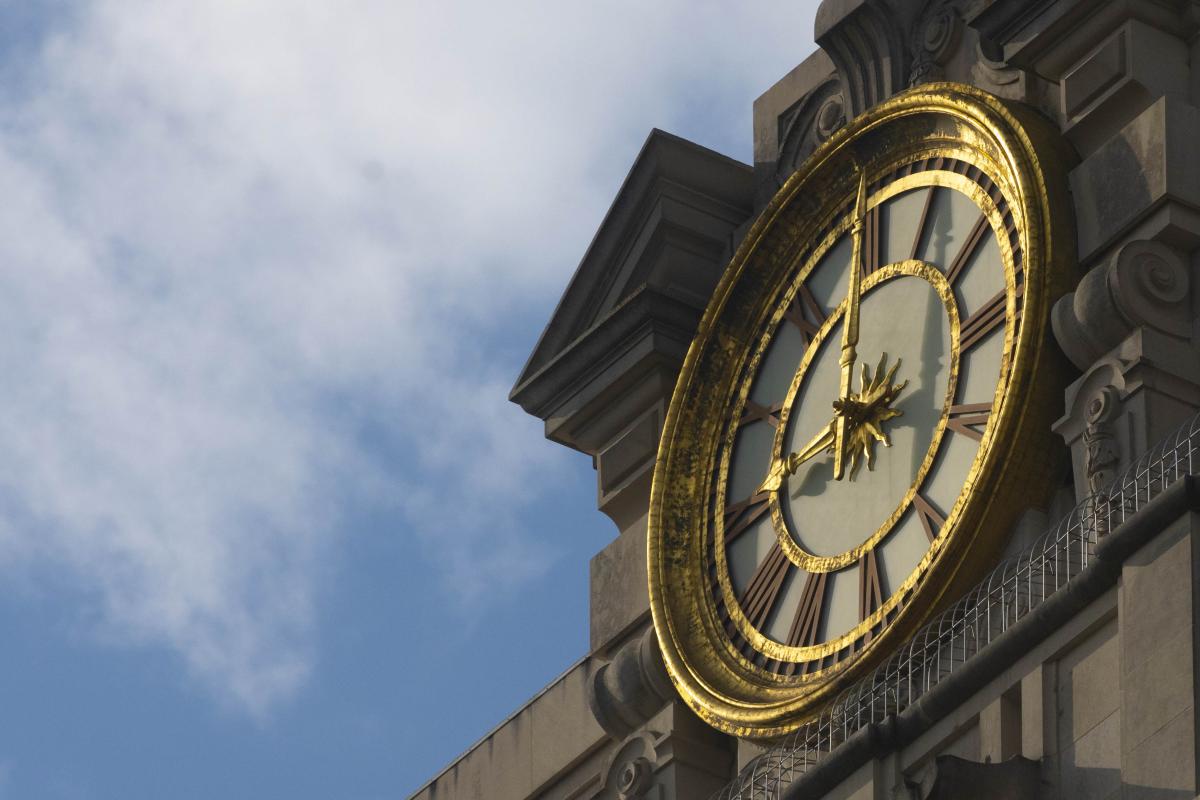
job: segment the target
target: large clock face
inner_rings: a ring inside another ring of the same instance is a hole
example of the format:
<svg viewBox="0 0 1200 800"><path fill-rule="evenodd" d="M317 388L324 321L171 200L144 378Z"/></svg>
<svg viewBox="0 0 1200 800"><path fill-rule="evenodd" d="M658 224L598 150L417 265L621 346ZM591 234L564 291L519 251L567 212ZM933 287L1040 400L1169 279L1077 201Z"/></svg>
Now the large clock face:
<svg viewBox="0 0 1200 800"><path fill-rule="evenodd" d="M1005 218L1008 203L983 173L953 159L925 158L907 164L877 182L861 206L841 218L800 268L766 323L739 391L714 480L719 501L711 528L717 573L713 600L728 612L727 630L742 656L784 675L813 671L882 625L931 561L930 555L968 482L998 394L1007 381L1013 337L1023 307L1018 264ZM852 396L881 395L873 408L847 422L843 479L834 479L836 423L841 374L850 366ZM859 325L855 364L843 364L848 288L855 252L860 272ZM794 456L809 455L792 469L776 467ZM764 485L775 470L778 484Z"/></svg>
<svg viewBox="0 0 1200 800"><path fill-rule="evenodd" d="M941 85L901 95L854 122L788 181L748 236L714 296L684 366L666 423L652 494L649 545L651 603L666 664L683 697L711 724L739 735L774 736L792 729L921 623L994 556L1015 513L1046 493L1049 466L1048 423L1061 382L1044 345L1047 309L1067 277L1071 231L1062 207L1063 177L1030 138L1030 131L998 101L968 87Z"/></svg>

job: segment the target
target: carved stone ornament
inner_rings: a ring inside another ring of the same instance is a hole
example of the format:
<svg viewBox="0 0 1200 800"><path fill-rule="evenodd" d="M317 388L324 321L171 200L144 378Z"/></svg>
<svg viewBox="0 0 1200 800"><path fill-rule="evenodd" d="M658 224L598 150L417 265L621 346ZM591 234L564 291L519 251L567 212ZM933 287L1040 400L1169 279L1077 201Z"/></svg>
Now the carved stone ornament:
<svg viewBox="0 0 1200 800"><path fill-rule="evenodd" d="M1061 298L1055 306L1052 315L1053 330L1062 349L1077 367L1085 370L1104 354L1119 344L1136 328L1144 326L1180 339L1190 336L1190 282L1186 261L1176 250L1160 242L1141 240L1124 244L1108 262L1091 270L1080 282L1076 291Z"/></svg>
<svg viewBox="0 0 1200 800"><path fill-rule="evenodd" d="M845 90L846 118L852 118L905 88L909 59L906 37L909 21L898 14L897 9L883 0L824 0L818 10L815 27L816 40L834 63Z"/></svg>
<svg viewBox="0 0 1200 800"><path fill-rule="evenodd" d="M1065 415L1052 426L1071 449L1076 500L1095 499L1097 509L1104 500L1106 486L1137 454L1146 452L1200 408L1200 357L1192 340L1170 336L1148 325L1138 326L1119 344L1093 363L1065 392Z"/></svg>
<svg viewBox="0 0 1200 800"><path fill-rule="evenodd" d="M1000 57L993 58L994 53L984 40L980 39L976 44L976 62L972 68L972 75L976 83L990 90L1007 95L1004 90L1020 80L1021 70L1011 66Z"/></svg>
<svg viewBox="0 0 1200 800"><path fill-rule="evenodd" d="M957 47L960 40L963 23L954 5L944 1L929 4L914 28L912 38L913 63L909 76L909 86L943 79L945 75L944 65Z"/></svg>
<svg viewBox="0 0 1200 800"><path fill-rule="evenodd" d="M822 144L844 125L847 119L847 108L842 85L837 79L831 79L820 84L801 99L780 120L780 154L776 168L779 184L792 174L818 146Z"/></svg>
<svg viewBox="0 0 1200 800"><path fill-rule="evenodd" d="M845 124L846 119L844 99L839 92L827 98L817 110L813 125L813 133L818 143L822 143Z"/></svg>
<svg viewBox="0 0 1200 800"><path fill-rule="evenodd" d="M1121 459L1120 447L1111 423L1119 408L1120 402L1119 393L1116 387L1109 385L1096 392L1088 402L1086 413L1086 425L1083 436L1086 450L1086 468L1088 485L1092 495L1097 495L1113 481Z"/></svg>
<svg viewBox="0 0 1200 800"><path fill-rule="evenodd" d="M659 711L674 694L653 629L648 629L642 636L627 643L620 649L610 662L602 665L594 672L588 687L588 700L593 714L604 730L615 738L620 738L637 728Z"/></svg>
<svg viewBox="0 0 1200 800"><path fill-rule="evenodd" d="M592 796L596 800L660 800L662 793L661 787L655 786L655 769L658 759L656 736L651 732L641 732L628 736L608 758L599 790Z"/></svg>
<svg viewBox="0 0 1200 800"><path fill-rule="evenodd" d="M628 800L637 796L648 787L651 781L652 765L650 761L642 755L626 762L620 766L617 776L617 787L619 800Z"/></svg>

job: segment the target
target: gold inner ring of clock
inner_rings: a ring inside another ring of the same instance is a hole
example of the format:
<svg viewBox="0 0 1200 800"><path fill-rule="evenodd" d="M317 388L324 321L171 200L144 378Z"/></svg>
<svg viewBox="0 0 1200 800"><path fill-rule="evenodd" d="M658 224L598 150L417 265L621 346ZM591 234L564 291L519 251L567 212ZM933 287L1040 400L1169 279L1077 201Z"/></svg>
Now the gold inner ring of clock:
<svg viewBox="0 0 1200 800"><path fill-rule="evenodd" d="M950 333L949 374L942 409L927 450L912 483L895 509L870 536L855 546L833 556L818 556L806 551L791 533L784 519L778 492L771 492L769 500L772 520L782 549L792 562L808 572L830 572L844 568L858 561L861 556L885 537L907 509L930 469L937 454L957 385L960 360L960 321L953 291L941 270L933 264L915 260L908 260L885 265L863 278L862 289L864 296L878 286L890 280L904 276L920 278L932 286L942 303L948 318ZM826 339L842 320L846 309L844 300L821 326L806 351L794 375L780 413L780 422L771 452L773 464L788 456L784 451L791 413L797 396L812 362ZM880 354L862 354L865 363L871 363Z"/></svg>
<svg viewBox="0 0 1200 800"><path fill-rule="evenodd" d="M839 650L874 625L908 595L940 550L945 533L956 525L964 499L961 495L947 515L942 537L935 541L918 566L868 619L835 640L810 647L790 647L771 640L752 627L743 614L732 587L724 547L716 545L717 582L736 627L761 652L772 658L792 661L817 659ZM962 175L936 170L901 177L870 198L869 208L914 188L936 185L965 193L983 210L1000 247L1008 298L1005 318L1012 320L1017 289L1014 256L1007 237L1000 234L1005 229L1001 213L992 198L976 183ZM832 557L816 556L803 551L787 529L774 497L770 500L776 536L791 562L810 572L831 572L848 566L864 552L885 537L909 503L923 480L914 478L909 494L890 518L856 548ZM922 479L935 460L959 374L961 325L955 303L950 303L951 337L951 369L946 403L920 471ZM862 278L864 294L888 278L897 276L888 269L907 263L921 264L945 306L952 293L940 269L920 261L889 264ZM717 476L716 542L723 541L722 516L735 431L730 430L725 437ZM1004 350L996 393L999 398L1009 378L1016 329L1006 324ZM830 230L806 261L811 267L851 228L848 218ZM810 271L806 266L786 297L773 305L769 316L777 325L788 302ZM776 682L781 679L756 667L726 641L727 655L744 668ZM845 313L844 304L832 310L818 334L822 342ZM816 341L807 349L792 383L798 386L817 351ZM738 390L734 419L745 405L752 381L744 380ZM967 483L975 481L982 453L971 468ZM970 161L970 154L956 150L947 155ZM778 458L783 446L777 441L772 448L772 460ZM791 403L786 403L780 414L790 415ZM985 434L983 448L988 448L991 434ZM780 430L785 428L788 416L781 416ZM765 343L753 361L757 363ZM791 390L786 399L795 400Z"/></svg>

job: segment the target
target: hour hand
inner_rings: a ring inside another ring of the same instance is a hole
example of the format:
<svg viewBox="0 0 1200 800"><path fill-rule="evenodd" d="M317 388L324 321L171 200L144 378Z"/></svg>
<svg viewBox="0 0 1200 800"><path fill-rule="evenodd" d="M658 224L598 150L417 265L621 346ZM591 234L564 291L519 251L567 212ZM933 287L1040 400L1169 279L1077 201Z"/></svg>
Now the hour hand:
<svg viewBox="0 0 1200 800"><path fill-rule="evenodd" d="M792 453L787 457L774 462L768 474L755 493L771 492L779 490L784 480L791 475L805 462L822 452L832 447L835 440L835 421L832 421L801 449Z"/></svg>

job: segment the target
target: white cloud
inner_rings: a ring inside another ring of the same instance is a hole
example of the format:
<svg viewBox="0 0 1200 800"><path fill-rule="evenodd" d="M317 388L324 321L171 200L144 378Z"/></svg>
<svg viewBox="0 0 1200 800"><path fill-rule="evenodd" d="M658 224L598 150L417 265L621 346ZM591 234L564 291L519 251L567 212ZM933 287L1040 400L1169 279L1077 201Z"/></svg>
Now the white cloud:
<svg viewBox="0 0 1200 800"><path fill-rule="evenodd" d="M311 669L315 578L326 554L337 547L346 503L395 504L416 544L443 549L445 576L472 597L543 570L545 553L518 524L562 454L539 442L539 426L505 401L513 369L487 343L510 314L549 309L649 124L669 126L717 97L738 96L737 127L747 130L751 97L784 70L761 65L768 54L805 49L769 14L812 18L780 2L755 9L762 22L732 18L726 4L685 2L592 4L331 2L172 3L107 0L65 11L31 61L7 66L8 98L0 113L0 360L0 566L15 574L32 563L68 567L94 599L103 636L173 648L194 676L251 713L263 713L298 689ZM706 93L683 88L699 78Z"/></svg>

